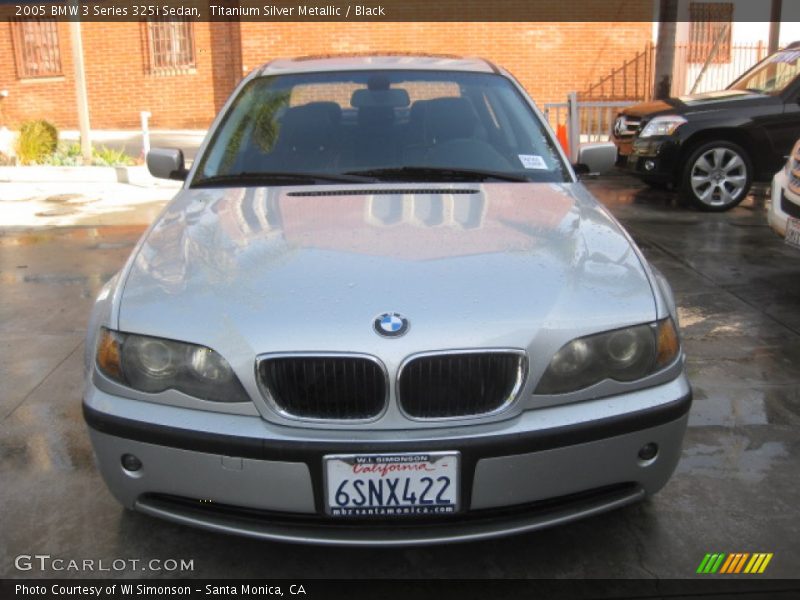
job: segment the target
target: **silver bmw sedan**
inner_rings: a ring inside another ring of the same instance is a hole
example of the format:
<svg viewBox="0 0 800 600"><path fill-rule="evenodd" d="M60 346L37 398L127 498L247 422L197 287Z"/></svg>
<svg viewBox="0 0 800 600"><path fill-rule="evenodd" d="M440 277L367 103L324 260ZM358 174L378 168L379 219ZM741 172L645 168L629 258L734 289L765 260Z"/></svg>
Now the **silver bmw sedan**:
<svg viewBox="0 0 800 600"><path fill-rule="evenodd" d="M534 103L511 75L485 60L447 56L384 56L279 59L258 68L241 82L219 114L189 170L179 150L154 149L146 159L153 175L186 181L141 239L124 267L102 290L93 309L87 339L84 413L102 477L124 507L191 526L273 540L346 545L403 545L472 540L528 531L608 511L644 499L665 486L679 458L691 400L671 288L622 228L579 182L575 172L600 172L616 158L612 145L583 146L572 166Z"/></svg>

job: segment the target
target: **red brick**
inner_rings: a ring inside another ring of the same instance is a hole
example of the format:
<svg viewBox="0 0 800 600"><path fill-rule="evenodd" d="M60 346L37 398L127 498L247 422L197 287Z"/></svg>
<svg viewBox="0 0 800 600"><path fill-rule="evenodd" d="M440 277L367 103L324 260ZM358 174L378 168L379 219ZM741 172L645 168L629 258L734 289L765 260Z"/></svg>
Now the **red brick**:
<svg viewBox="0 0 800 600"><path fill-rule="evenodd" d="M443 22L381 23L353 22L279 23L234 22L228 23L194 23L197 73L171 76L157 76L147 73L145 24L84 22L82 26L92 128L138 128L140 110L150 110L152 128L206 128L242 75L242 65L249 70L277 57L346 52L426 52L484 57L512 71L538 103L563 101L569 91L584 89L642 50L651 38L651 22L555 22L461 23ZM14 126L30 118L46 118L63 128L77 128L77 121L69 25L61 22L58 26L64 76L54 81L20 81L15 69L10 23L0 22L0 69L0 87L9 91L9 97L0 100L0 123ZM620 6L637 7L641 11L651 10L646 1L632 4L622 0L591 4L600 18L619 13ZM633 16L644 20L649 16L643 13Z"/></svg>

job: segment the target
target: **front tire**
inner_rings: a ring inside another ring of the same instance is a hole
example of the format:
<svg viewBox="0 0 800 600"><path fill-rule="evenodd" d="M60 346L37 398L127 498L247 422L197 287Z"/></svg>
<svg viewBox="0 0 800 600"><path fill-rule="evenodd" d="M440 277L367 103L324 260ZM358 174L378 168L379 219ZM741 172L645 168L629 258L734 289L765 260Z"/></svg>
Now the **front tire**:
<svg viewBox="0 0 800 600"><path fill-rule="evenodd" d="M681 182L681 195L701 211L720 212L728 210L736 206L746 197L751 185L753 168L750 158L740 145L722 140L709 142L700 146L692 152L684 166Z"/></svg>

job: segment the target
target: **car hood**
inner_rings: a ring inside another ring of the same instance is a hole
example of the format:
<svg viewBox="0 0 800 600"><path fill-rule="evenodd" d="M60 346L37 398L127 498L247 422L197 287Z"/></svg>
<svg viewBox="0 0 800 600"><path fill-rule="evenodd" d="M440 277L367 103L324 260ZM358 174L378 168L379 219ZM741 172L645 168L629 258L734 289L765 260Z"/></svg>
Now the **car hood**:
<svg viewBox="0 0 800 600"><path fill-rule="evenodd" d="M675 114L686 116L699 112L740 108L769 101L771 97L766 95L746 91L734 90L721 90L718 91L674 97L665 99L642 103L627 107L622 111L625 115L640 117L652 117L664 114Z"/></svg>
<svg viewBox="0 0 800 600"><path fill-rule="evenodd" d="M544 332L560 331L565 337L655 320L654 297L639 254L620 227L580 184L495 184L394 185L337 187L328 186L182 190L144 237L134 257L120 298L119 329L208 345L246 368L258 353L297 351L355 351L379 354L387 364L417 351L451 348L496 347L530 348ZM373 329L374 318L383 312L398 312L408 318L411 330L401 338L380 338ZM563 343L551 335L551 345Z"/></svg>

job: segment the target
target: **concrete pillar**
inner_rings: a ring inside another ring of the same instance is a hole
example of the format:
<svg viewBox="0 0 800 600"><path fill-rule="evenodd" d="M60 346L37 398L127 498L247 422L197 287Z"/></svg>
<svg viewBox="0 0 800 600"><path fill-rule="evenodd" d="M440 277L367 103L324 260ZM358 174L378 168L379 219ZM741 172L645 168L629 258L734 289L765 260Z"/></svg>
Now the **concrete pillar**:
<svg viewBox="0 0 800 600"><path fill-rule="evenodd" d="M671 89L675 54L676 24L678 9L678 0L660 0L659 9L659 19L654 74L654 97L658 99L669 97Z"/></svg>

